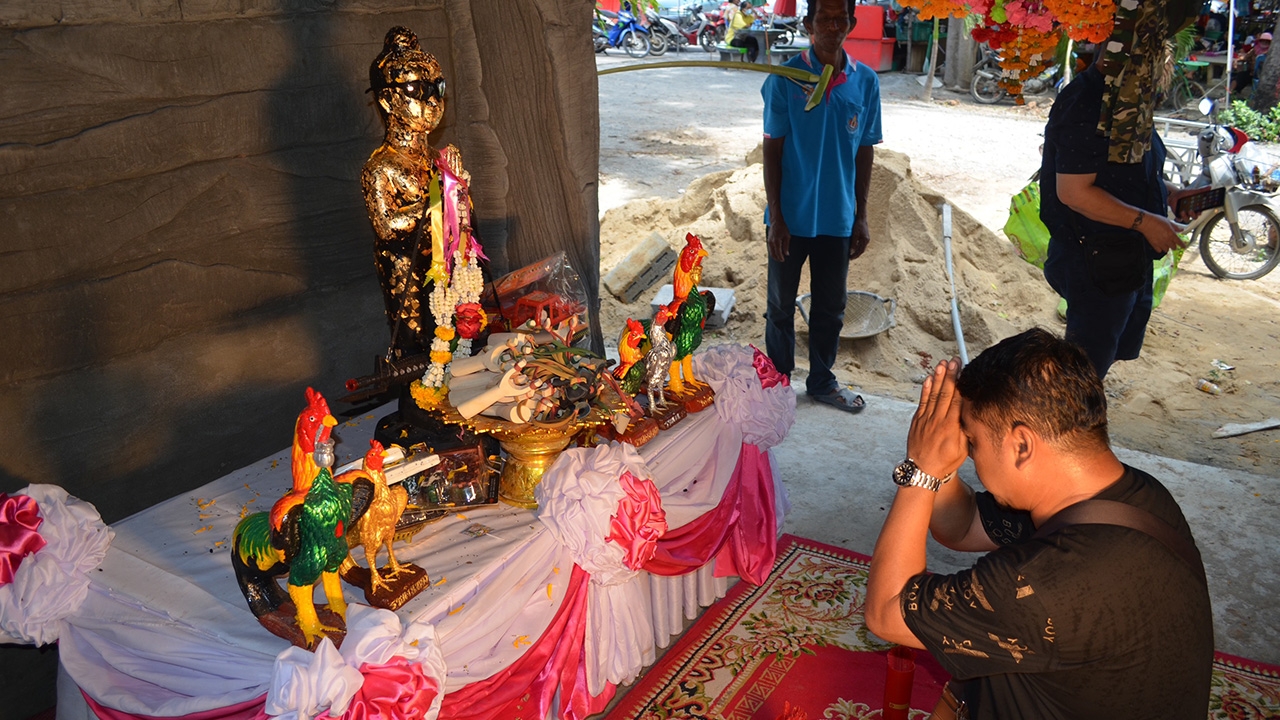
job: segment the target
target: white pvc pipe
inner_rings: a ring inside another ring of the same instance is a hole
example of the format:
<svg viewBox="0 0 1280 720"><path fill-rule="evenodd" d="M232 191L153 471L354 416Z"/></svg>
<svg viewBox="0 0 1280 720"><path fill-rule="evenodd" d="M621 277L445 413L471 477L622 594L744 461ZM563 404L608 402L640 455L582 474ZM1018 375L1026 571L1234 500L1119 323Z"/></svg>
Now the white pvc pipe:
<svg viewBox="0 0 1280 720"><path fill-rule="evenodd" d="M951 297L951 311L954 331L956 338L960 358L962 365L967 365L969 361L962 330L954 276L951 245L952 234L951 207L948 203L943 203L941 208L942 218L942 227L946 268L950 283Z"/></svg>

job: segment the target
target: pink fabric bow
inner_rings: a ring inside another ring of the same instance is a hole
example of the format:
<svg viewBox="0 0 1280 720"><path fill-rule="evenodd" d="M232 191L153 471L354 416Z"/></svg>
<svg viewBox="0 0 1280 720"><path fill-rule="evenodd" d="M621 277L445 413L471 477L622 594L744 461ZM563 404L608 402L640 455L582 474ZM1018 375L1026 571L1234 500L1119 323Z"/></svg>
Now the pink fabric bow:
<svg viewBox="0 0 1280 720"><path fill-rule="evenodd" d="M610 518L611 531L606 539L618 543L625 551L624 565L633 570L638 570L656 554L658 540L666 533L667 524L659 493L651 480L638 478L629 471L622 474L620 482L626 494L619 502L616 514Z"/></svg>
<svg viewBox="0 0 1280 720"><path fill-rule="evenodd" d="M753 364L761 383L762 389L768 389L780 384L789 387L790 383L788 377L778 371L770 359L756 347L752 344L753 356Z"/></svg>
<svg viewBox="0 0 1280 720"><path fill-rule="evenodd" d="M362 686L356 693L343 716L344 720L410 720L424 718L439 691L436 681L426 676L420 664L412 663L397 655L385 664L376 666L366 663L359 669L364 678Z"/></svg>
<svg viewBox="0 0 1280 720"><path fill-rule="evenodd" d="M38 551L47 544L37 531L44 519L39 515L39 507L33 498L23 495L10 496L5 493L0 493L0 586L11 583L19 566L25 557Z"/></svg>

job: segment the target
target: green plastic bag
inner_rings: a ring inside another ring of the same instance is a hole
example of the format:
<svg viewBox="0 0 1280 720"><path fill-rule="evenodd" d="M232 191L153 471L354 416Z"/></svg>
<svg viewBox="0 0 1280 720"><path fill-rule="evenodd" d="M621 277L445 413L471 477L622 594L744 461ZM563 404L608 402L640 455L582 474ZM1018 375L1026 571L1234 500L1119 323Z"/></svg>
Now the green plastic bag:
<svg viewBox="0 0 1280 720"><path fill-rule="evenodd" d="M1003 229L1022 259L1043 270L1049 244L1050 232L1040 219L1040 189L1038 181L1033 181L1011 199L1009 217Z"/></svg>
<svg viewBox="0 0 1280 720"><path fill-rule="evenodd" d="M1011 199L1009 217L1003 229L1022 259L1042 270L1047 256L1050 233L1039 217L1040 201L1040 189L1038 181L1033 181ZM1162 258L1153 262L1153 308L1159 306L1177 270L1184 250L1178 249L1168 253ZM1065 317L1066 303L1064 299L1059 303L1058 312L1061 317Z"/></svg>

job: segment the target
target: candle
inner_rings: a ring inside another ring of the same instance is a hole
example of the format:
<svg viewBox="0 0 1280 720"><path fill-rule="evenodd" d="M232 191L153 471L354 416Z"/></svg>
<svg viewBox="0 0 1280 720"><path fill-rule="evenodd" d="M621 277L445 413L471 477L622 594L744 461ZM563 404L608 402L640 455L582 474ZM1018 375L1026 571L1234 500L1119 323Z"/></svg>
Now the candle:
<svg viewBox="0 0 1280 720"><path fill-rule="evenodd" d="M907 720L909 712L915 665L914 658L914 650L908 647L896 646L889 651L887 659L887 671L882 719L887 720Z"/></svg>

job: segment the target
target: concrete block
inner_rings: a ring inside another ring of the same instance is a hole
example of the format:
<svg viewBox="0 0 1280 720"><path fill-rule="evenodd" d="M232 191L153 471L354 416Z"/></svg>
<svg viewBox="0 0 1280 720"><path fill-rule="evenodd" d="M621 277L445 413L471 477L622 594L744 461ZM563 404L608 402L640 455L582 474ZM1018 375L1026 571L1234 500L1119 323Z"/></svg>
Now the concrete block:
<svg viewBox="0 0 1280 720"><path fill-rule="evenodd" d="M606 289L625 303L630 304L660 279L669 276L677 259L677 254L667 243L661 234L655 231L642 241L617 264L605 277L603 281Z"/></svg>
<svg viewBox="0 0 1280 720"><path fill-rule="evenodd" d="M732 288L700 287L698 291L711 291L715 297L715 308L707 320L706 328L715 328L724 326L727 322L736 301L736 293ZM651 309L655 315L660 307L671 302L674 297L673 284L664 284L658 291L651 302Z"/></svg>

